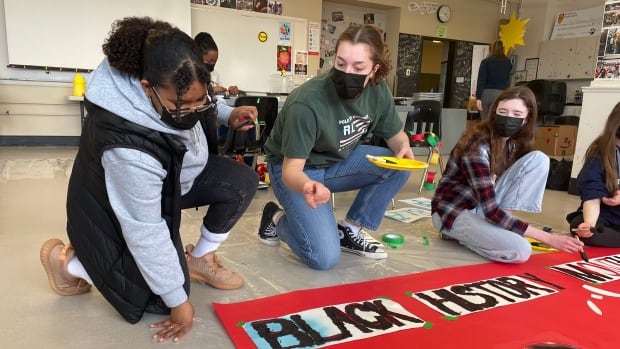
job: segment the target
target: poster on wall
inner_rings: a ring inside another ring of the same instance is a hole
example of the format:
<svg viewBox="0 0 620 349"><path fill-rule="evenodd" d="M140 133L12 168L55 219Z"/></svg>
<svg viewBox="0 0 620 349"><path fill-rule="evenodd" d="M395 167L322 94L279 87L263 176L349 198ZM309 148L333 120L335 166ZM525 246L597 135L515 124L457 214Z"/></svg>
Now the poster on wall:
<svg viewBox="0 0 620 349"><path fill-rule="evenodd" d="M281 45L277 45L277 65L276 69L280 72L291 72L291 46Z"/></svg>
<svg viewBox="0 0 620 349"><path fill-rule="evenodd" d="M600 33L600 37L598 53L598 58L594 74L595 79L620 79L620 0L606 0L605 5L602 22L602 29Z"/></svg>
<svg viewBox="0 0 620 349"><path fill-rule="evenodd" d="M281 15L283 11L283 6L281 1L267 0L189 0L193 4L199 4L212 6L216 6L244 11L249 11Z"/></svg>
<svg viewBox="0 0 620 349"><path fill-rule="evenodd" d="M277 1L269 0L268 3L268 12L269 14L282 15L283 13L283 5L281 1Z"/></svg>
<svg viewBox="0 0 620 349"><path fill-rule="evenodd" d="M318 56L320 51L320 24L317 22L309 22L308 27L308 54L314 56Z"/></svg>
<svg viewBox="0 0 620 349"><path fill-rule="evenodd" d="M281 21L280 23L279 21L279 31L278 29L279 37L279 41L282 43L290 42L291 40L291 33L292 27L290 22Z"/></svg>
<svg viewBox="0 0 620 349"><path fill-rule="evenodd" d="M308 64L308 59L307 61L308 53L309 52L303 51L296 51L295 54L295 68L294 73L297 75L307 75L308 69L307 70Z"/></svg>
<svg viewBox="0 0 620 349"><path fill-rule="evenodd" d="M235 9L236 9L237 5L236 2L238 1L234 0L220 0L220 7Z"/></svg>
<svg viewBox="0 0 620 349"><path fill-rule="evenodd" d="M574 11L561 12L556 16L550 40L592 36L600 32L603 18L600 6Z"/></svg>

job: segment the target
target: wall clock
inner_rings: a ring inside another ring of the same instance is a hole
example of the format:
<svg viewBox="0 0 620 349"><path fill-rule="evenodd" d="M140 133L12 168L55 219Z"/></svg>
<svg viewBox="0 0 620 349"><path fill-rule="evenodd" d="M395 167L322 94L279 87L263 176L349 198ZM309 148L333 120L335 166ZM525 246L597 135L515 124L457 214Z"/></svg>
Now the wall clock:
<svg viewBox="0 0 620 349"><path fill-rule="evenodd" d="M451 17L451 8L447 5L442 5L438 7L437 12L437 18L441 23L445 23L449 21Z"/></svg>

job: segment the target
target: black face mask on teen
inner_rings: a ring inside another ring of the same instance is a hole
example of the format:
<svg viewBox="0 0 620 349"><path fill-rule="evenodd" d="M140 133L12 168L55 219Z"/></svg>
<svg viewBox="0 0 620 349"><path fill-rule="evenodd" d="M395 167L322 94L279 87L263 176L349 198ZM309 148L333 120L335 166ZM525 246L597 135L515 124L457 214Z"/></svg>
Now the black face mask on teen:
<svg viewBox="0 0 620 349"><path fill-rule="evenodd" d="M215 63L205 63L205 65L207 69L210 73L214 71L215 65Z"/></svg>
<svg viewBox="0 0 620 349"><path fill-rule="evenodd" d="M195 112L191 112L184 115L180 117L173 116L169 110L162 107L161 120L168 125L174 128L184 130L189 130L195 126L199 119L199 113Z"/></svg>
<svg viewBox="0 0 620 349"><path fill-rule="evenodd" d="M526 119L520 118L500 115L496 114L494 121L494 127L498 134L503 137L510 137L518 133L523 127L523 123Z"/></svg>
<svg viewBox="0 0 620 349"><path fill-rule="evenodd" d="M333 74L332 79L333 79L338 96L343 99L353 99L358 97L363 91L365 82L367 75L361 74L346 73L346 72L333 68Z"/></svg>
<svg viewBox="0 0 620 349"><path fill-rule="evenodd" d="M161 107L161 120L166 124L174 128L184 130L188 130L194 127L198 121L200 116L200 113L213 107L214 105L209 98L208 103L192 109L178 110L173 114L163 103L161 98L155 87L151 86L151 88ZM181 106L177 106L178 109Z"/></svg>

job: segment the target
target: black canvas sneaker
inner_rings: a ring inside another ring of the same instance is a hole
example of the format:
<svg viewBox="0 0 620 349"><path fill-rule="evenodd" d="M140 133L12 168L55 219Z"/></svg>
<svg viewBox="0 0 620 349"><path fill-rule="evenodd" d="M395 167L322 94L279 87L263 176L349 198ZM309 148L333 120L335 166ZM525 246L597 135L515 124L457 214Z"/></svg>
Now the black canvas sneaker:
<svg viewBox="0 0 620 349"><path fill-rule="evenodd" d="M276 226L273 221L273 217L277 211L282 211L278 205L274 202L268 202L264 207L260 225L258 233L260 241L264 244L272 246L276 246L279 245L280 241L276 231Z"/></svg>
<svg viewBox="0 0 620 349"><path fill-rule="evenodd" d="M383 259L387 258L387 254L383 248L379 245L366 240L362 234L356 234L348 227L338 224L338 228L340 235L340 242L342 251L351 253L373 259Z"/></svg>

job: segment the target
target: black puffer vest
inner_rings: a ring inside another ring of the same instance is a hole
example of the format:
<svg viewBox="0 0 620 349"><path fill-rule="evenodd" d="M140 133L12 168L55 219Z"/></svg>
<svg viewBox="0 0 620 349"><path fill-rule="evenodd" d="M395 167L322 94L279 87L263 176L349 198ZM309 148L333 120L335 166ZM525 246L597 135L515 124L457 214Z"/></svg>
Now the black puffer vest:
<svg viewBox="0 0 620 349"><path fill-rule="evenodd" d="M189 276L179 231L181 214L180 203L181 194L179 176L186 147L170 135L149 129L128 121L85 100L88 116L85 120L79 147L69 183L67 201L67 232L76 254L96 286L111 305L130 323L138 322L145 311L163 313L169 311L159 296L153 294L140 272L123 238L120 225L111 207L107 193L103 168L101 164L102 155L105 150L115 147L138 149L151 155L160 161L167 174L163 185L161 210L167 224L185 276L184 287L189 296Z"/></svg>

